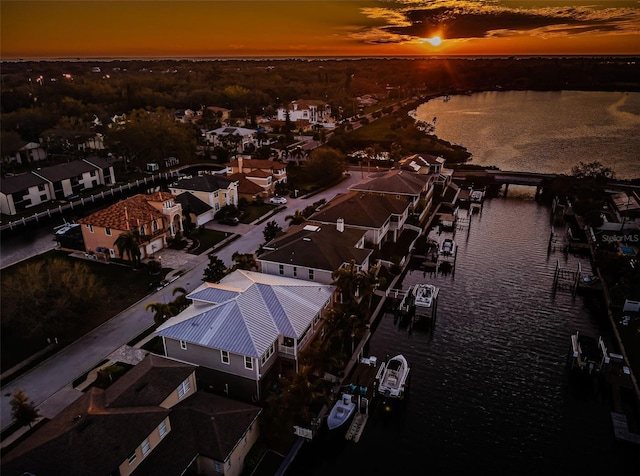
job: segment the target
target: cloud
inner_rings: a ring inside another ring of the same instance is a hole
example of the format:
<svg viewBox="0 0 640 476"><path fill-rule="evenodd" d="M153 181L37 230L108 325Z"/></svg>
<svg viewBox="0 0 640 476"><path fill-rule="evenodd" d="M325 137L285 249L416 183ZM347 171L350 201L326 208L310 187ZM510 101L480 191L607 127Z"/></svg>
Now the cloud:
<svg viewBox="0 0 640 476"><path fill-rule="evenodd" d="M551 6L537 8L530 6L526 8L506 5L527 5L523 2L490 0L396 0L387 2L376 8L363 8L361 12L370 19L382 20L385 24L361 30L351 37L367 43L404 43L431 36L436 32L448 39L463 39L527 36L544 39L579 34L640 34L640 2L636 8L607 8L613 3L607 1L599 7L594 0L593 5Z"/></svg>

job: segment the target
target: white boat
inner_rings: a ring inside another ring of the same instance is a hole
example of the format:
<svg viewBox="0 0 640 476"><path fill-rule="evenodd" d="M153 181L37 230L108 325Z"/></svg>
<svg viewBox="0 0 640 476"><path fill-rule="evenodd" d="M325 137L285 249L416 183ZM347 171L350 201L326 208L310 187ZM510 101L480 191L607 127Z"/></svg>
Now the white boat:
<svg viewBox="0 0 640 476"><path fill-rule="evenodd" d="M429 284L417 284L413 287L414 301L416 307L429 308L434 304L436 298L438 293L438 289L436 286Z"/></svg>
<svg viewBox="0 0 640 476"><path fill-rule="evenodd" d="M405 390L410 369L406 359L403 355L399 354L381 365L376 376L378 383L378 393L383 396L392 398L403 399L405 394Z"/></svg>
<svg viewBox="0 0 640 476"><path fill-rule="evenodd" d="M447 256L451 256L455 255L456 245L453 239L447 238L445 239L444 239L440 245L439 251L441 255Z"/></svg>
<svg viewBox="0 0 640 476"><path fill-rule="evenodd" d="M327 418L327 425L330 430L339 427L349 420L356 408L356 404L353 400L353 395L344 393L339 401L338 400L332 408Z"/></svg>
<svg viewBox="0 0 640 476"><path fill-rule="evenodd" d="M473 190L470 195L470 201L474 203L480 203L483 201L484 195L484 191L480 190Z"/></svg>

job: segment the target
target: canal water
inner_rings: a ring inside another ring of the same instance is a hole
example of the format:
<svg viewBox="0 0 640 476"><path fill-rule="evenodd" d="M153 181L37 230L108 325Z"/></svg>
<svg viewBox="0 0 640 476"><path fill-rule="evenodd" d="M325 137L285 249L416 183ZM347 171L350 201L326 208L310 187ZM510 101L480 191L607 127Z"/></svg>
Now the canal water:
<svg viewBox="0 0 640 476"><path fill-rule="evenodd" d="M581 161L588 162L597 160L613 169L617 178L628 179L640 177L640 133L640 93L635 92L533 91L504 91L452 96L447 100L440 98L431 100L418 107L415 112L415 118L434 124L436 136L453 143L463 145L473 156L470 163L485 166L493 165L503 170L570 174L572 167Z"/></svg>
<svg viewBox="0 0 640 476"><path fill-rule="evenodd" d="M286 475L393 475L462 474L538 475L549 474L639 474L640 450L614 441L606 393L571 384L566 364L571 334L575 332L611 339L612 331L597 299L552 288L556 264L572 269L590 269L588 257L549 251L550 211L533 200L530 193L510 194L508 198L487 199L480 214L473 215L469 229L431 235L438 239L453 236L459 248L454 274L435 276L418 271L409 271L402 281L403 290L418 282L431 282L440 288L436 325L432 331L416 329L409 332L395 323L392 313L383 315L370 342L369 353L379 358L403 353L411 364L411 392L404 408L391 414L374 413L358 443L344 441L344 437L322 431L316 441L306 444Z"/></svg>

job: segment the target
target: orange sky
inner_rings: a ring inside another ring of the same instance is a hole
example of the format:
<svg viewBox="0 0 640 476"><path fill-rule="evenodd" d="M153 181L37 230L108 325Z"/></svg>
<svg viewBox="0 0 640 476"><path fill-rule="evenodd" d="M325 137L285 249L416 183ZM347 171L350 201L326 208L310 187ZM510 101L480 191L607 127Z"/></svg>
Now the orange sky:
<svg viewBox="0 0 640 476"><path fill-rule="evenodd" d="M594 0L589 1L525 0L306 0L284 1L260 0L142 0L138 1L120 0L63 1L1 0L0 50L2 59L31 58L168 57L343 56L460 55L640 54L640 1ZM439 35L443 40L437 47L425 40Z"/></svg>

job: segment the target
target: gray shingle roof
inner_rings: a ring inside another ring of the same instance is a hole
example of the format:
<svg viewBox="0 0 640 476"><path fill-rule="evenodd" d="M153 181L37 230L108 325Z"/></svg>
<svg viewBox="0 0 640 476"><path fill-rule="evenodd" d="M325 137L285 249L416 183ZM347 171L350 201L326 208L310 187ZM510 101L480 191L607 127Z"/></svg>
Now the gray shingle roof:
<svg viewBox="0 0 640 476"><path fill-rule="evenodd" d="M189 308L179 315L170 319L156 330L158 335L207 347L224 350L241 355L260 357L280 335L299 339L314 318L331 298L336 287L317 283L278 276L272 276L254 272L237 270L221 280L220 284L205 283L188 296L200 303ZM213 303L209 305L201 303L208 301Z"/></svg>
<svg viewBox="0 0 640 476"><path fill-rule="evenodd" d="M392 169L388 171L371 174L369 178L351 187L350 190L359 191L385 193L399 195L419 195L423 190L428 182L432 180L431 175L413 173L405 170Z"/></svg>
<svg viewBox="0 0 640 476"><path fill-rule="evenodd" d="M343 218L346 225L369 228L381 228L393 213L397 215L405 212L409 206L408 200L378 194L351 192L340 196L336 197L317 212L310 216L309 219L325 223L336 223L339 218Z"/></svg>
<svg viewBox="0 0 640 476"><path fill-rule="evenodd" d="M213 208L211 206L192 194L188 192L183 192L175 197L175 201L182 205L183 212L190 210L198 216L209 211Z"/></svg>
<svg viewBox="0 0 640 476"><path fill-rule="evenodd" d="M79 176L86 172L94 172L97 170L96 166L90 164L82 160L78 160L67 163L56 165L49 167L43 168L34 172L32 172L52 182L55 182L70 178Z"/></svg>
<svg viewBox="0 0 640 476"><path fill-rule="evenodd" d="M266 245L267 251L260 255L259 261L280 263L333 272L345 263L349 263L353 260L358 265L362 264L373 251L354 247L360 241L365 233L362 229L356 229L347 227L341 232L333 225L317 226L315 231L306 226L311 224L306 221L303 225L291 226L284 235L276 238Z"/></svg>
<svg viewBox="0 0 640 476"><path fill-rule="evenodd" d="M14 193L28 190L28 188L48 183L47 180L32 173L26 173L8 177L0 179L0 192L6 195L9 195Z"/></svg>

